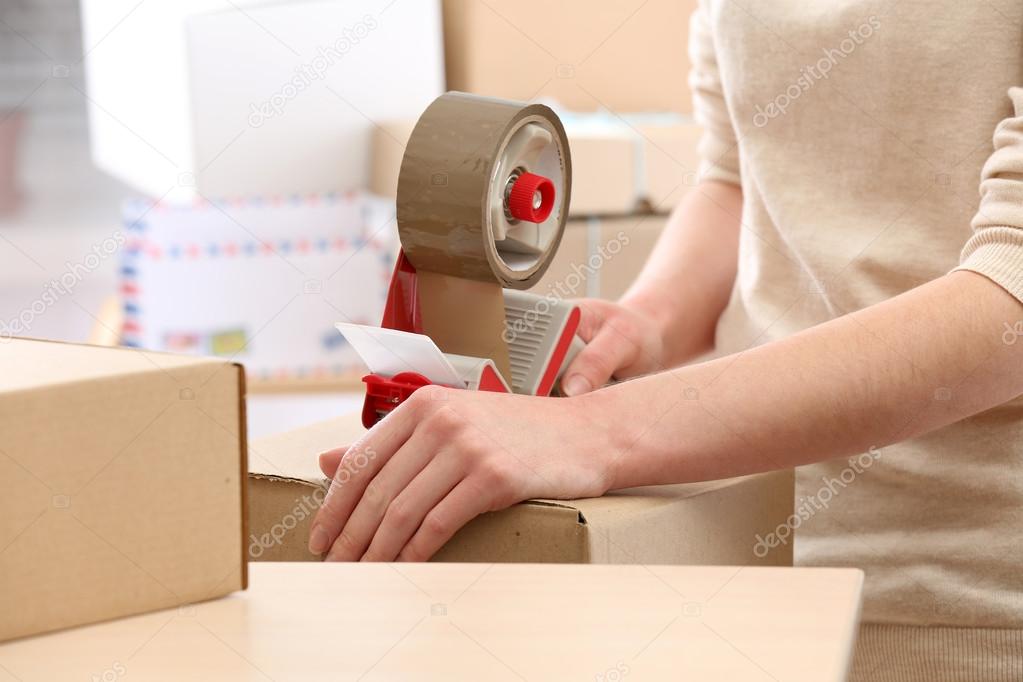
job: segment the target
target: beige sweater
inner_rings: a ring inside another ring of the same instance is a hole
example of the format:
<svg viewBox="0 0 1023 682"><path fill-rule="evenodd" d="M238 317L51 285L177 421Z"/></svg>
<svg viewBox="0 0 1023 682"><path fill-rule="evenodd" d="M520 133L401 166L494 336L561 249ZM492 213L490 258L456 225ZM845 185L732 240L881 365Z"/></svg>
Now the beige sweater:
<svg viewBox="0 0 1023 682"><path fill-rule="evenodd" d="M1023 90L1012 87L1023 83L1023 2L1004 0L830 0L826 2L703 0L691 26L695 114L706 130L701 146L703 176L742 184L744 197L739 276L718 330L719 351L734 352L781 337L884 300L960 267L981 273L1023 300ZM853 468L846 459L800 468L797 479L796 558L801 565L856 566L867 571L864 622L881 624L860 641L892 641L892 625L990 628L991 670L967 666L978 679L1023 679L1023 625L1023 401L1017 400L919 439L880 449ZM900 631L917 638L917 650L941 651L968 638L948 635L945 628L906 628ZM1006 343L1023 338L1023 321L1006 320Z"/></svg>

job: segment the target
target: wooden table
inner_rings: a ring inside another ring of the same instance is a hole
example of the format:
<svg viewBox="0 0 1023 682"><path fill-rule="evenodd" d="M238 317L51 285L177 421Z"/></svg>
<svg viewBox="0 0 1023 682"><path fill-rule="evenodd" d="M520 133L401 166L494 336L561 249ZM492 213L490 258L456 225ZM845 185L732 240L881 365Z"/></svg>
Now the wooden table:
<svg viewBox="0 0 1023 682"><path fill-rule="evenodd" d="M845 679L856 634L863 573L850 569L474 564L251 564L250 590L223 599L22 640L0 645L0 680L189 680L463 680L735 680L824 681Z"/></svg>

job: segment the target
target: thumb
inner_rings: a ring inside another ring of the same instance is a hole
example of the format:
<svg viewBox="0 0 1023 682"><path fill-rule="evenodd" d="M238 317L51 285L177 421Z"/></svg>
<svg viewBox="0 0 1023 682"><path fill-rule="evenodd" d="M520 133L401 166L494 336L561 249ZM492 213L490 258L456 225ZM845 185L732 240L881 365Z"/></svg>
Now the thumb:
<svg viewBox="0 0 1023 682"><path fill-rule="evenodd" d="M325 477L329 479L333 479L344 455L348 449L348 445L323 452L319 456L318 464Z"/></svg>
<svg viewBox="0 0 1023 682"><path fill-rule="evenodd" d="M636 351L631 342L605 324L576 357L566 371L562 383L562 390L568 397L591 391L604 385L612 378L615 372L629 363L629 359Z"/></svg>

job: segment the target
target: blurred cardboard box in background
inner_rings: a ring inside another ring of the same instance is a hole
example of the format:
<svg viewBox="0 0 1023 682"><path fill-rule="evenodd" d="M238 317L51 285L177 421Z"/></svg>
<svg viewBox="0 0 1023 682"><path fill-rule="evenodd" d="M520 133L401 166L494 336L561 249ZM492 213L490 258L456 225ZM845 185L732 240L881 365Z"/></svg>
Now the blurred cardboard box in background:
<svg viewBox="0 0 1023 682"><path fill-rule="evenodd" d="M631 285L642 269L667 222L667 217L655 215L635 215L626 217L574 219L567 223L560 247L543 277L530 289L531 293L563 299L587 297L617 300Z"/></svg>
<svg viewBox="0 0 1023 682"><path fill-rule="evenodd" d="M667 222L667 218L662 216L638 216L601 221L595 250L591 250L589 256L594 264L600 265L595 270L599 285L600 297L610 300L616 300L623 295L643 269L647 259L654 248ZM595 253L600 259L594 258Z"/></svg>
<svg viewBox="0 0 1023 682"><path fill-rule="evenodd" d="M687 82L689 67L687 44L689 19L698 2L694 0L630 0L619 2L521 0L495 3L478 0L444 0L445 57L448 89L517 100L554 99L568 109L582 111L606 109L616 112L656 111L691 112L691 100Z"/></svg>
<svg viewBox="0 0 1023 682"><path fill-rule="evenodd" d="M244 588L246 578L244 544L246 463L244 381L240 366L221 360L22 339L0 339L0 548L0 640L204 600Z"/></svg>
<svg viewBox="0 0 1023 682"><path fill-rule="evenodd" d="M209 0L139 3L134 0L82 0L84 43L94 46L86 61L92 155L97 166L153 198L181 198L344 191L366 187L372 120L415 117L444 89L440 4L437 0L420 0L383 15L390 0L352 0L337 2L241 0L236 4Z"/></svg>

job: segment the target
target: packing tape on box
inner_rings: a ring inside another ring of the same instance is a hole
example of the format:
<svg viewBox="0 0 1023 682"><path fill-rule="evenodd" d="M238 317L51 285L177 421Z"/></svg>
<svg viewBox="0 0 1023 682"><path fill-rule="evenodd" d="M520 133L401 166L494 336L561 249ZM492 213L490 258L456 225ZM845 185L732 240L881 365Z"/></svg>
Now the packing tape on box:
<svg viewBox="0 0 1023 682"><path fill-rule="evenodd" d="M567 136L557 116L547 106L512 102L452 92L438 97L421 116L408 141L399 174L397 192L397 223L403 251L417 271L423 330L444 352L492 358L510 383L507 344L503 341L504 317L502 288L529 289L545 273L561 240L568 214L571 182L571 168ZM536 222L518 217L512 202L519 179L538 178L548 183L529 195Z"/></svg>

